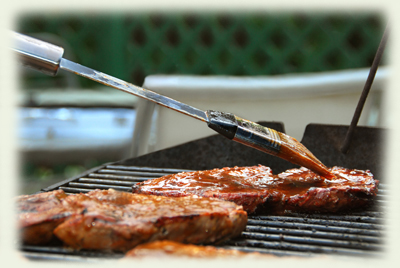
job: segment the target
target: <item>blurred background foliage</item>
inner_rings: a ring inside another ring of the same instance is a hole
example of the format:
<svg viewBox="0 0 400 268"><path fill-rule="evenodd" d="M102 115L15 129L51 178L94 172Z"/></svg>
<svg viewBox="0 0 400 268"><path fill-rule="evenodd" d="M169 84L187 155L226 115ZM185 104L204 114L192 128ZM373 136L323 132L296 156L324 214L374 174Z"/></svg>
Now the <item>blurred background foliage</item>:
<svg viewBox="0 0 400 268"><path fill-rule="evenodd" d="M18 32L34 35L53 35L65 49L65 56L81 64L112 75L140 86L147 75L154 74L243 75L268 75L325 71L355 68L369 67L372 61L384 29L383 21L379 14L361 13L320 14L304 13L253 13L179 14L167 13L131 14L89 14L22 14L17 23ZM38 80L45 79L39 86L48 87L53 85L49 77L42 76L35 81L24 80L23 88L32 88L39 84ZM83 87L95 87L97 83L80 77L79 84Z"/></svg>

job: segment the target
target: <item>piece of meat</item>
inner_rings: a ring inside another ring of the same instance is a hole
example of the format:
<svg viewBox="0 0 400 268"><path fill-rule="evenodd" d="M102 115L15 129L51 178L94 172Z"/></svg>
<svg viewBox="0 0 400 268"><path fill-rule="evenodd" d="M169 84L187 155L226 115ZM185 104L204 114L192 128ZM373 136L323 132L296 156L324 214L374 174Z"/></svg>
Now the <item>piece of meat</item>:
<svg viewBox="0 0 400 268"><path fill-rule="evenodd" d="M203 171L186 172L168 175L139 183L133 186L133 192L137 193L158 195L167 196L186 196L195 195L207 197L212 197L231 201L243 206L243 209L249 212L253 212L259 204L264 203L269 194L268 189L262 186L268 181L274 178L271 169L260 165L251 167L240 167L216 169Z"/></svg>
<svg viewBox="0 0 400 268"><path fill-rule="evenodd" d="M84 196L87 200L81 200L79 195L71 196L66 200L73 206L79 205L85 208L83 213L70 218L58 226L54 231L55 235L65 243L73 248L96 249L108 249L120 251L126 251L141 243L158 240L167 239L185 243L215 243L239 235L245 228L247 221L247 213L234 203L220 200L193 196L175 198L134 194L115 191L111 189L107 191L94 191Z"/></svg>
<svg viewBox="0 0 400 268"><path fill-rule="evenodd" d="M52 208L44 212L40 207L31 210L29 215L21 211L19 219L21 227L33 226L37 229L43 229L42 235L51 238L53 234L65 244L76 249L88 249L126 251L141 243L163 239L167 239L185 243L215 243L239 235L245 228L247 221L247 213L239 206L231 202L216 199L193 196L175 198L144 195L121 192L111 190L97 190L84 194L69 195L55 202L56 195L52 192L31 196L31 199L41 199L44 204L46 199L54 205L46 205ZM23 242L35 240L30 237L23 237ZM27 236L34 236L32 232L22 232ZM30 206L22 202L18 207ZM46 239L35 244L45 243L50 240Z"/></svg>
<svg viewBox="0 0 400 268"><path fill-rule="evenodd" d="M181 257L202 258L239 257L259 257L264 256L272 257L272 255L262 255L258 253L247 253L237 250L233 249L229 249L217 248L213 246L202 246L189 244L185 244L166 240L161 241L157 241L143 244L136 247L127 252L125 256L129 258L136 257L134 258L153 257Z"/></svg>
<svg viewBox="0 0 400 268"><path fill-rule="evenodd" d="M16 207L18 211L17 220L21 239L24 244L33 244L31 245L45 244L51 241L53 237L53 231L57 225L59 225L63 220L71 214L62 206L62 200L67 197L63 190L57 190L50 192L46 192L33 195L27 195L21 196L16 199Z"/></svg>
<svg viewBox="0 0 400 268"><path fill-rule="evenodd" d="M336 212L361 207L369 203L377 192L378 181L374 179L370 171L354 170L337 167L330 168L330 172L337 177L329 179L320 176L305 168L291 169L277 175L273 175L271 169L261 165L257 166L224 168L202 171L178 173L169 175L139 183L133 186L133 193L150 194L164 196L186 196L195 195L209 197L214 197L233 202L242 206L248 213L261 212L268 212L278 214L284 214L288 212Z"/></svg>
<svg viewBox="0 0 400 268"><path fill-rule="evenodd" d="M62 199L63 199L67 196L63 190L54 190L56 191L47 192L31 195L23 195L16 198L16 204L18 212L34 212L45 211L53 208L60 205Z"/></svg>

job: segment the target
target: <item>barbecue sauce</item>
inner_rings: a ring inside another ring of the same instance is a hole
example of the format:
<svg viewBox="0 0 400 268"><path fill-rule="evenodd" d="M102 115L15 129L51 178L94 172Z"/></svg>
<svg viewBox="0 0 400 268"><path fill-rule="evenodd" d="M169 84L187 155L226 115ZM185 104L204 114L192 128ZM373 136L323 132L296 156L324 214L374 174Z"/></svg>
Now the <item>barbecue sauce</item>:
<svg viewBox="0 0 400 268"><path fill-rule="evenodd" d="M341 168L334 168L330 170L335 174L334 179L326 179L305 168L297 169L292 169L277 175L273 175L270 169L261 165L256 167L240 167L217 169L204 171L190 172L168 175L160 178L147 181L137 186L142 193L148 190L155 191L160 193L164 192L175 193L188 193L201 195L210 190L221 193L250 192L259 192L267 190L275 191L289 196L306 193L312 187L326 188L339 183L341 186L354 185L354 182L372 174L367 174L363 171L352 170Z"/></svg>
<svg viewBox="0 0 400 268"><path fill-rule="evenodd" d="M247 212L252 213L259 205L268 202L279 203L281 207L290 199L294 200L299 199L305 200L315 194L314 201L309 202L317 202L319 198L330 198L340 192L342 199L351 198L351 194L347 189L352 189L353 193L358 192L369 195L374 195L376 190L376 182L369 171L353 170L335 167L328 170L334 175L331 180L318 175L306 168L295 169L291 169L277 175L273 175L271 170L267 167L260 165L251 167L238 167L217 169L202 171L181 173L169 175L159 178L143 182L133 187L133 192L138 193L151 194L167 196L177 196L196 195L210 197L214 197L234 202L242 206Z"/></svg>
<svg viewBox="0 0 400 268"><path fill-rule="evenodd" d="M290 162L307 168L324 177L328 179L334 179L335 175L321 162L303 145L293 138L283 133L279 133L282 142L281 146L280 151L277 156Z"/></svg>

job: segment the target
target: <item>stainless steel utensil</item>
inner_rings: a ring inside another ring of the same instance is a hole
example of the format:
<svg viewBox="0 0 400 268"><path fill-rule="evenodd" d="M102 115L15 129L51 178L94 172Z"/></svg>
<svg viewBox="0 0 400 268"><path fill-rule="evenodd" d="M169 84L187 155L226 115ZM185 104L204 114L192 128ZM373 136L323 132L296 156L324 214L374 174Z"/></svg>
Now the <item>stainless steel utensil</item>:
<svg viewBox="0 0 400 268"><path fill-rule="evenodd" d="M211 110L203 111L178 101L132 84L73 62L63 58L64 49L60 47L28 36L13 32L13 36L15 43L13 49L17 53L19 61L24 65L35 69L49 75L56 75L59 69L65 70L90 79L103 84L140 97L207 123L209 127L224 136L238 142L284 159L293 163L306 167L323 176L328 177L334 176L329 171L327 167L320 162L310 151L295 139L285 134L241 118L229 113L225 113Z"/></svg>

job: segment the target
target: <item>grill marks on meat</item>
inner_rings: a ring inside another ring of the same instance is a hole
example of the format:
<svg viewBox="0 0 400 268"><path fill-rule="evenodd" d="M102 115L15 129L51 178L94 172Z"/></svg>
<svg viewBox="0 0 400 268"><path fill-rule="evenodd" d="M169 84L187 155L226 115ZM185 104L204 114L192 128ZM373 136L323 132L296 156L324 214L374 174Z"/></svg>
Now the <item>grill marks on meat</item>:
<svg viewBox="0 0 400 268"><path fill-rule="evenodd" d="M57 214L46 214L47 218L43 219L42 212L38 211L35 216L39 217L43 221L36 221L35 225L42 225L52 221L56 226L52 233L67 245L77 249L90 249L124 251L128 250L141 243L163 239L167 239L185 243L215 243L239 235L245 228L247 221L247 213L239 206L231 202L215 199L193 196L174 198L126 193L110 190L97 190L84 194L71 195L62 199L58 207L70 216L63 217L61 221L52 220ZM24 217L20 217L20 226L28 225L23 222ZM30 237L23 237L23 241L31 241Z"/></svg>
<svg viewBox="0 0 400 268"><path fill-rule="evenodd" d="M137 258L148 257L168 257L172 256L177 257L184 257L207 258L232 257L241 257L250 256L255 257L268 256L257 253L247 253L232 249L228 249L218 248L211 246L205 246L191 245L179 243L172 241L164 240L162 241L158 241L142 244L127 252L125 256L130 258L133 257Z"/></svg>
<svg viewBox="0 0 400 268"><path fill-rule="evenodd" d="M337 167L333 167L329 171L336 176L330 179L324 178L305 168L291 169L277 175L273 175L271 169L261 165L256 166L226 168L174 174L136 184L133 188L133 192L137 193L167 196L181 196L196 195L208 197L214 197L234 202L242 206L248 213L261 212L272 212L278 214L283 214L288 211L321 212L336 212L361 207L369 203L372 197L376 195L378 182L369 171L354 170Z"/></svg>

